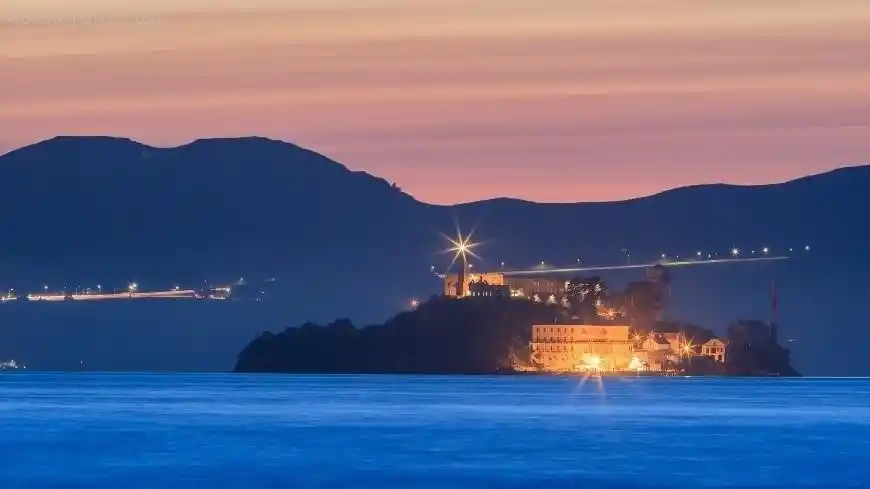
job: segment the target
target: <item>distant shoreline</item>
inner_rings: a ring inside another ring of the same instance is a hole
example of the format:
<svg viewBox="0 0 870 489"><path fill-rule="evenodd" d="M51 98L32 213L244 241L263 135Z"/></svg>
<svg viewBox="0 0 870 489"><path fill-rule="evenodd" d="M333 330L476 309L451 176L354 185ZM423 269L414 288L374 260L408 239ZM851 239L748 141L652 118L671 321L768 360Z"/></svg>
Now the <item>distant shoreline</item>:
<svg viewBox="0 0 870 489"><path fill-rule="evenodd" d="M291 372L269 371L231 371L226 373L246 375L310 375L333 376L351 375L384 376L396 375L405 376L439 376L462 377L488 377L497 376L514 377L586 377L585 372L550 372L510 371L488 372L355 372L328 372L324 371L316 372ZM653 372L642 373L624 372L609 372L602 375L589 374L590 378L602 377L637 378L671 378L675 377L688 378L806 378L802 376L762 375L695 374L677 373L662 374Z"/></svg>

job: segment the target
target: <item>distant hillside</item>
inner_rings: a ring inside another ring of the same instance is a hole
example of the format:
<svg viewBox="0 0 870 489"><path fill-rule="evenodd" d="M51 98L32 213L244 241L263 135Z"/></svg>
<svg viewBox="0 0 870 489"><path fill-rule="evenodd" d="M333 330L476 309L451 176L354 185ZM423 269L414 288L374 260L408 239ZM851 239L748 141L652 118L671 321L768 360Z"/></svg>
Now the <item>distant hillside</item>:
<svg viewBox="0 0 870 489"><path fill-rule="evenodd" d="M746 187L715 185L685 188L627 202L562 204L540 204L504 199L453 206L435 206L418 202L385 180L356 171L294 144L259 138L203 140L175 148L153 148L130 140L102 137L60 137L0 155L0 287L73 286L87 282L124 283L129 279L156 286L246 277L278 277L286 295L270 320L243 326L252 332L307 320L322 321L345 315L363 323L379 321L401 308L411 296L426 296L440 289L428 266L443 269L449 261L440 232L452 232L456 220L486 242L478 249L485 260L479 267L528 266L543 260L555 264L624 262L623 248L637 261L668 254L769 246L777 252L811 243L813 251L780 268L784 335L823 350L842 349L823 361L792 346L799 370L810 373L853 368L848 349L870 338L859 307L870 245L870 229L862 212L870 207L870 167L849 168L777 185ZM770 272L759 267L739 269L678 270L672 290L673 316L717 329L740 316L767 319ZM19 329L44 327L49 335L53 324L7 322L4 334L15 335ZM821 331L853 335L855 340L844 346ZM214 324L215 336L239 324Z"/></svg>
<svg viewBox="0 0 870 489"><path fill-rule="evenodd" d="M0 205L5 211L0 219L3 236L16 236L0 243L0 256L8 264L47 269L76 278L115 271L120 278L143 274L146 268L156 277L173 280L227 273L276 273L276 269L345 254L346 244L384 249L392 245L379 237L412 221L418 204L385 181L347 168L322 156L291 144L259 138L201 141L170 149L153 148L125 139L59 137L0 157Z"/></svg>

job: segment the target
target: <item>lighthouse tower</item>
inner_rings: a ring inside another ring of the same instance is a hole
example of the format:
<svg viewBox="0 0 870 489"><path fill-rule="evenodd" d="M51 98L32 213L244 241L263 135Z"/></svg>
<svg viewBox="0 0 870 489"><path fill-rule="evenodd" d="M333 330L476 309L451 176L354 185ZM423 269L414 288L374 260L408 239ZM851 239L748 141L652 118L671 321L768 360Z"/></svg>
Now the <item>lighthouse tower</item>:
<svg viewBox="0 0 870 489"><path fill-rule="evenodd" d="M464 256L462 258L457 276L456 292L457 296L461 298L467 295L465 288L467 272L467 262Z"/></svg>

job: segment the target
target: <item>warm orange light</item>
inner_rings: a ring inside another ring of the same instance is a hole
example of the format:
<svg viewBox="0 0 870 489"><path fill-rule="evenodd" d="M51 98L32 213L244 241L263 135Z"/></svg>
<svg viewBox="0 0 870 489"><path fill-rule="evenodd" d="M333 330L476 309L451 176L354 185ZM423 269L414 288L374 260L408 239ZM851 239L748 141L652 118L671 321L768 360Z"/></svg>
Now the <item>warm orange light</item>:
<svg viewBox="0 0 870 489"><path fill-rule="evenodd" d="M687 342L683 347L683 352L687 355L691 355L693 352L693 346L691 342Z"/></svg>
<svg viewBox="0 0 870 489"><path fill-rule="evenodd" d="M473 231L466 236L463 236L457 226L457 236L455 239L445 235L442 232L442 235L452 246L445 251L449 252L453 252L454 256L450 266L452 266L460 257L465 265L468 260L468 255L479 259L479 257L471 250L480 243L471 242L471 238Z"/></svg>

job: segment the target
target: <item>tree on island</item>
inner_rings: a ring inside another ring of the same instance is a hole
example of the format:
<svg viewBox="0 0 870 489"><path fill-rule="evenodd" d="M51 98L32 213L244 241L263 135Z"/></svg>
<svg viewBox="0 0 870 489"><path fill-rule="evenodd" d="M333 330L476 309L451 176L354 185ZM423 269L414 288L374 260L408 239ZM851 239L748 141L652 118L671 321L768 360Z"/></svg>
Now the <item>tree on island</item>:
<svg viewBox="0 0 870 489"><path fill-rule="evenodd" d="M596 276L587 278L581 277L572 278L568 283L566 289L566 294L569 304L571 313L576 317L586 321L597 319L597 306L607 297L607 287L605 283L601 278Z"/></svg>
<svg viewBox="0 0 870 489"><path fill-rule="evenodd" d="M238 356L235 371L242 372L374 373L493 373L513 371L515 364L528 364L532 325L563 322L561 307L530 301L496 297L469 297L461 299L436 297L419 305L415 310L398 314L384 324L358 328L345 319L322 326L307 323L299 327L291 327L278 334L264 333L246 346Z"/></svg>
<svg viewBox="0 0 870 489"><path fill-rule="evenodd" d="M729 374L743 376L752 375L796 376L800 374L790 365L790 351L777 343L775 338L771 333L771 327L762 321L743 320L728 326L729 338L726 354L727 368Z"/></svg>
<svg viewBox="0 0 870 489"><path fill-rule="evenodd" d="M656 283L648 281L629 282L624 295L624 307L628 321L639 331L647 332L653 330L658 322L662 321L665 304L661 289Z"/></svg>

